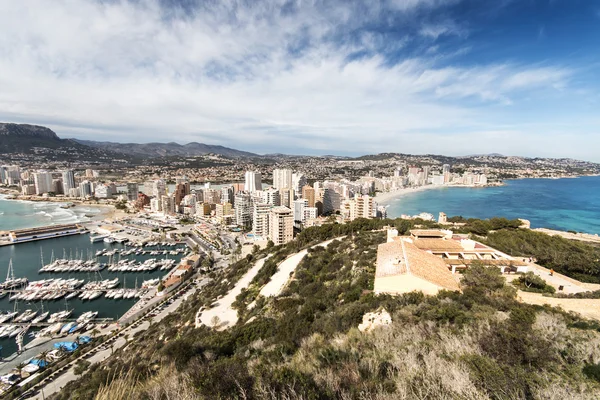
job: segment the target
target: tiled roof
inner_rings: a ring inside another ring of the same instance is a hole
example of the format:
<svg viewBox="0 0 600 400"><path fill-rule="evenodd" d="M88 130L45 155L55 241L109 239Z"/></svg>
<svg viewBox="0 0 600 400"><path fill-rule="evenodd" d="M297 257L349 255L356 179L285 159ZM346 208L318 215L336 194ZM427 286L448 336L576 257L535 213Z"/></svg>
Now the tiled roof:
<svg viewBox="0 0 600 400"><path fill-rule="evenodd" d="M417 237L421 236L426 237L445 237L446 235L445 233L439 230L431 229L412 229L414 230L410 230L410 234Z"/></svg>
<svg viewBox="0 0 600 400"><path fill-rule="evenodd" d="M453 240L430 238L422 238L418 239L414 239L413 241L416 247L423 250L439 251L448 252L460 252L464 251L463 247L461 246L460 242Z"/></svg>
<svg viewBox="0 0 600 400"><path fill-rule="evenodd" d="M397 276L395 275L411 274L428 281L443 288L451 290L459 290L458 284L449 270L447 264L440 258L420 249L408 240L399 238L392 242L379 245L377 258L376 277Z"/></svg>

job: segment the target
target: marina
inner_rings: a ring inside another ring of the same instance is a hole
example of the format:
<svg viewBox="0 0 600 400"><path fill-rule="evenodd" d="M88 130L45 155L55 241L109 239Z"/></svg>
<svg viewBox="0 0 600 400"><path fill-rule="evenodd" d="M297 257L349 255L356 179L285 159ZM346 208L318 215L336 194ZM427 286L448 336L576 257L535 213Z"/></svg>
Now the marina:
<svg viewBox="0 0 600 400"><path fill-rule="evenodd" d="M17 351L17 339L27 343L37 336L52 336L94 330L97 325L117 320L150 291L189 252L184 244L165 241L156 241L143 244L113 241L109 243L103 240L92 242L89 234L83 234L0 247L0 300L0 343L2 356L7 356Z"/></svg>

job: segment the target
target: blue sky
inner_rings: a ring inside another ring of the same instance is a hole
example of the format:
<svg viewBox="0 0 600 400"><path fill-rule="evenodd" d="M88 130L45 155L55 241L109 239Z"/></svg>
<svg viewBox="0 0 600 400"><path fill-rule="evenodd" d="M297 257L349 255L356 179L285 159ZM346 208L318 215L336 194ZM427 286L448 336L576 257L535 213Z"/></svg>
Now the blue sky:
<svg viewBox="0 0 600 400"><path fill-rule="evenodd" d="M186 0L118 1L54 0L0 1L0 121L44 124L62 136L96 140L148 142L200 142L222 145L260 153L281 152L293 154L362 154L388 151L456 155L480 153L577 158L600 162L600 26L600 2L576 0L484 0L258 1L202 1Z"/></svg>

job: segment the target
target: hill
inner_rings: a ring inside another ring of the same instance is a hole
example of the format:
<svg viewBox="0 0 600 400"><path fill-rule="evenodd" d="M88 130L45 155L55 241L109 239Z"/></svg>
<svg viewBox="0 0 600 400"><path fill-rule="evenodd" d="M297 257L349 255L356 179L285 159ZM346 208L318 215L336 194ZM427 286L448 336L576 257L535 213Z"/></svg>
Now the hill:
<svg viewBox="0 0 600 400"><path fill-rule="evenodd" d="M103 160L107 161L118 159L123 159L124 157L108 151L89 147L70 139L62 139L53 131L46 127L26 124L0 123L0 154L6 157L18 155L28 155L31 157L35 156L38 160L45 159L49 161L75 161L92 160L96 161Z"/></svg>
<svg viewBox="0 0 600 400"><path fill-rule="evenodd" d="M433 297L414 292L398 296L376 295L372 292L378 244L385 242L385 234L378 230L385 224L394 226L403 234L413 226L413 221L358 220L346 225L328 225L306 229L291 243L253 252L225 269L211 272L204 277L212 282L192 295L172 314L130 338L126 346L103 363L91 366L83 376L67 385L55 399L91 398L102 399L122 398L133 399L159 398L182 399L374 399L529 399L598 398L600 391L600 367L597 346L600 341L597 324L561 310L524 304L518 301L515 287L506 284L498 269L475 266L465 272L461 291L443 291ZM213 307L253 265L268 254L269 258L233 305L238 313L238 322L229 329L221 329L217 318L211 326L193 327L197 309ZM334 237L340 238L328 246L310 249L279 296L266 298L259 295L261 288L268 283L280 262L301 249ZM391 316L392 323L364 332L357 330L365 313L385 309Z"/></svg>
<svg viewBox="0 0 600 400"><path fill-rule="evenodd" d="M84 145L117 153L134 155L143 157L196 156L211 154L221 155L227 157L255 157L258 155L251 153L217 145L210 145L201 143L193 142L182 145L174 142L164 143L126 143L104 142L74 139L79 143Z"/></svg>

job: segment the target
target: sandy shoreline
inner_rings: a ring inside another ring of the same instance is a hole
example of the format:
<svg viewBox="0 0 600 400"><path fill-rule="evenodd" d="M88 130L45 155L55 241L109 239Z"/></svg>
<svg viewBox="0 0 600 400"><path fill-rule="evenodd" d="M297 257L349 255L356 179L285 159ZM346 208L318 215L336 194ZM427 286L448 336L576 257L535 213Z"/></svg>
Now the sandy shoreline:
<svg viewBox="0 0 600 400"><path fill-rule="evenodd" d="M504 185L500 185L493 184L491 185L430 185L414 187L408 187L388 192L378 192L374 198L376 202L380 205L387 205L389 201L394 200L413 193L416 193L434 189L457 188L484 188L502 186Z"/></svg>
<svg viewBox="0 0 600 400"><path fill-rule="evenodd" d="M4 192L0 194L0 200L21 202L34 204L39 203L53 205L57 207L64 206L67 202L74 206L64 209L72 212L77 219L77 223L84 224L97 223L106 220L114 220L127 215L124 211L116 209L113 205L107 204L98 204L86 202L80 200L67 198L42 198L44 199L36 198L18 198L18 194ZM17 198L7 198L7 196L17 196Z"/></svg>
<svg viewBox="0 0 600 400"><path fill-rule="evenodd" d="M428 185L426 186L421 186L414 188L409 187L395 190L388 192L378 192L374 198L376 202L380 205L384 205L391 200L394 200L413 193L423 192L424 191L433 189L446 188L450 186L436 185Z"/></svg>

